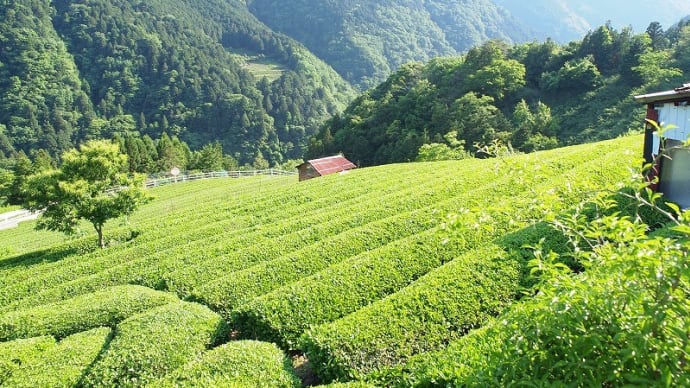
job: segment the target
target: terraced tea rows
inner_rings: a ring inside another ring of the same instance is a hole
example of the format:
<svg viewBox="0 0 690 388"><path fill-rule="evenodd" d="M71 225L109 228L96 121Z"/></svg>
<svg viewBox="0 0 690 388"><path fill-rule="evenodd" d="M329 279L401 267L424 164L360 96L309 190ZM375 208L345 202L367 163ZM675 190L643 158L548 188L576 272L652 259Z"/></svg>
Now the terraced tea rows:
<svg viewBox="0 0 690 388"><path fill-rule="evenodd" d="M82 358L66 358L51 369L65 385L177 386L215 383L262 386L294 386L297 382L284 354L277 349L304 351L322 380L357 378L439 348L489 319L513 301L522 278L524 259L505 246L505 235L511 234L513 247L539 236L520 234L547 212L564 210L591 192L614 184L626 175L640 140L635 137L502 159L393 165L359 170L300 183L294 178L253 178L191 182L154 189L157 198L120 227L117 221L106 228L115 241L102 252L81 239L48 246L37 243L33 251L23 251L24 256L0 256L0 342L0 381L18 385L28 377L24 364L40 369L41 356L49 360L57 349L71 349L78 338L83 338ZM28 230L0 236L0 246L9 244L6 238L32 238ZM9 350L17 354L16 362L1 359ZM266 342L229 340L233 337Z"/></svg>

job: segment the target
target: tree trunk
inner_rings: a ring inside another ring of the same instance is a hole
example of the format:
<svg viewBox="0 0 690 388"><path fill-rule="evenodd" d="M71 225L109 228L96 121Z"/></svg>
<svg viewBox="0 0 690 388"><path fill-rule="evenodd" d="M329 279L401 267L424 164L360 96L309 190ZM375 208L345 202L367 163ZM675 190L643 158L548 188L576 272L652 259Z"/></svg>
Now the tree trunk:
<svg viewBox="0 0 690 388"><path fill-rule="evenodd" d="M104 240L103 238L102 225L98 225L94 224L94 228L96 229L98 236L98 244L101 249L105 248Z"/></svg>

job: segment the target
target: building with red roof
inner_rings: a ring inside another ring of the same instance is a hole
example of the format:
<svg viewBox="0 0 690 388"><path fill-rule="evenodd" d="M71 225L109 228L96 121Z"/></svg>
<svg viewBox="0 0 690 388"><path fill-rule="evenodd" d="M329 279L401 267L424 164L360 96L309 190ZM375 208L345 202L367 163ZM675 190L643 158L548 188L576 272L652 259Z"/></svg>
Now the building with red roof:
<svg viewBox="0 0 690 388"><path fill-rule="evenodd" d="M297 166L299 174L299 182L317 177L350 170L358 167L341 155L336 155L334 156L311 160Z"/></svg>

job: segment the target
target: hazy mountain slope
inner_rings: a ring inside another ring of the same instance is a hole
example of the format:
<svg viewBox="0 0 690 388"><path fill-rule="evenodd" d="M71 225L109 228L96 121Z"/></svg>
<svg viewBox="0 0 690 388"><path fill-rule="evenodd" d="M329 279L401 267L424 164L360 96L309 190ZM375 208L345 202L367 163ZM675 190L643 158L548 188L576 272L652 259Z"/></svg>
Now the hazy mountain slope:
<svg viewBox="0 0 690 388"><path fill-rule="evenodd" d="M620 28L631 25L636 32L643 32L652 21L658 21L666 29L679 21L682 16L690 14L690 2L682 0L613 0L607 1L585 0L532 0L528 2L509 0L494 0L494 2L507 10L522 23L531 27L542 37L550 37L557 41L564 42L580 38L590 30L594 29L610 20L615 27Z"/></svg>
<svg viewBox="0 0 690 388"><path fill-rule="evenodd" d="M195 147L218 140L225 150L245 163L264 158L271 163L301 156L305 141L326 118L341 110L354 94L349 84L296 41L272 31L250 14L243 2L211 0L104 1L100 0L56 1L21 0L6 5L0 12L0 40L4 45L0 58L0 150L7 156L18 150L48 149L54 156L84 139L135 131L157 138L164 132L177 135Z"/></svg>
<svg viewBox="0 0 690 388"><path fill-rule="evenodd" d="M461 1L437 0L427 1L405 0L401 1L387 0L380 1L362 0L306 1L249 0L248 4L251 11L262 21L272 28L299 40L318 56L333 66L340 74L353 83L362 87L369 87L382 80L404 63L411 61L425 61L436 56L452 54L465 51L475 45L492 38L510 41L523 41L531 37L527 30L514 21L506 11L497 8L490 0L471 0Z"/></svg>

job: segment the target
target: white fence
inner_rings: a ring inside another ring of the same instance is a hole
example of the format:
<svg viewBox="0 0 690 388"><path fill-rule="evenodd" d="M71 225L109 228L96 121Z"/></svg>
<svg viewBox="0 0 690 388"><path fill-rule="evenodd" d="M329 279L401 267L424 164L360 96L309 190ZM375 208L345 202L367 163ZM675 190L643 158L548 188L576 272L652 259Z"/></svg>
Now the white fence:
<svg viewBox="0 0 690 388"><path fill-rule="evenodd" d="M238 178L260 176L293 176L297 174L296 172L292 172L274 169L268 169L264 170L234 171L220 171L173 176L156 179L150 179L146 181L146 187L148 188L161 186L169 184L203 179L222 178Z"/></svg>

